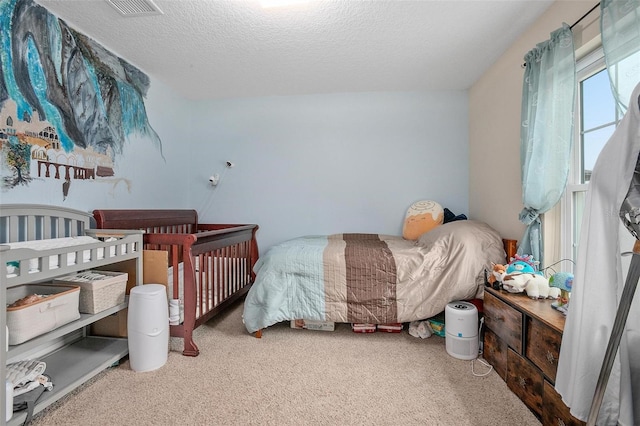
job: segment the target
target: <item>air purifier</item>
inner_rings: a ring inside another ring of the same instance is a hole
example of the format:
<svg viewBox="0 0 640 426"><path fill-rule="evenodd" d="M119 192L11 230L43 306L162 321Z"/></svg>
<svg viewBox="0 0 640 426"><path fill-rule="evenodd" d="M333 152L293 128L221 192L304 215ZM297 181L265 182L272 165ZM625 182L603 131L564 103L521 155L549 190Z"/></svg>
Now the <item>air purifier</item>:
<svg viewBox="0 0 640 426"><path fill-rule="evenodd" d="M455 358L466 360L476 359L479 351L478 322L478 312L476 306L471 303L463 301L455 301L447 304L445 311L445 338L446 350L448 354Z"/></svg>

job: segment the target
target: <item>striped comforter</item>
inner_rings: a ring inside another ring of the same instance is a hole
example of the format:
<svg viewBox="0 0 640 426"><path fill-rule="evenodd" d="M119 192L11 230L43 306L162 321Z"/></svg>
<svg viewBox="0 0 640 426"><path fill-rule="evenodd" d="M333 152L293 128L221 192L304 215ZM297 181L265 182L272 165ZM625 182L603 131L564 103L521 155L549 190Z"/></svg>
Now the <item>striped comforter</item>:
<svg viewBox="0 0 640 426"><path fill-rule="evenodd" d="M497 233L482 222L460 221L442 225L417 242L405 240L401 237L375 234L340 234L302 237L273 246L256 264L256 280L246 297L243 318L247 330L251 333L279 322L295 319L319 320L336 322L381 324L411 321L428 318L441 312L450 301L477 297L483 290L484 268L490 269L491 262L503 263L505 258L501 240Z"/></svg>

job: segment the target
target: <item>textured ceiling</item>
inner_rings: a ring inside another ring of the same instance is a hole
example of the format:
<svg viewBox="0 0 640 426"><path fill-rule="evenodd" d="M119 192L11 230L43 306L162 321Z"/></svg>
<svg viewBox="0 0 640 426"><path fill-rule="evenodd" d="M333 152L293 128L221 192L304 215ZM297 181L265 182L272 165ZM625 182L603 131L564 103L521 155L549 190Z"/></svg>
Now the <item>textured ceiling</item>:
<svg viewBox="0 0 640 426"><path fill-rule="evenodd" d="M190 99L206 99L348 92L468 89L520 34L544 12L553 1L539 0L506 0L496 1L474 0L381 0L375 1L341 0L315 1L291 7L263 9L258 1L228 0L155 0L156 5L163 11L163 15L124 17L104 0L36 0L73 27L90 36L110 50Z"/></svg>

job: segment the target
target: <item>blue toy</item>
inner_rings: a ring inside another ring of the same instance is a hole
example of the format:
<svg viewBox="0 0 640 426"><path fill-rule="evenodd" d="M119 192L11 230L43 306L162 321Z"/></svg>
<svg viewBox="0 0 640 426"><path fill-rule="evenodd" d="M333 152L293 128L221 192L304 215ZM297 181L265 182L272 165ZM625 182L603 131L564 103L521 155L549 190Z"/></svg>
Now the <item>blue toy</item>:
<svg viewBox="0 0 640 426"><path fill-rule="evenodd" d="M516 273L536 273L541 274L541 272L537 270L537 266L540 262L533 260L533 255L521 255L515 254L514 257L510 258L510 262L507 266L506 272L507 274Z"/></svg>
<svg viewBox="0 0 640 426"><path fill-rule="evenodd" d="M570 273L566 272L559 272L552 275L549 280L549 285L552 287L556 287L560 289L560 296L556 302L552 303L552 307L560 311L566 316L569 304L570 293L572 289L574 279L574 275Z"/></svg>
<svg viewBox="0 0 640 426"><path fill-rule="evenodd" d="M507 265L506 274L518 273L534 273L536 272L533 267L529 264L523 261L517 260L518 261L513 261Z"/></svg>

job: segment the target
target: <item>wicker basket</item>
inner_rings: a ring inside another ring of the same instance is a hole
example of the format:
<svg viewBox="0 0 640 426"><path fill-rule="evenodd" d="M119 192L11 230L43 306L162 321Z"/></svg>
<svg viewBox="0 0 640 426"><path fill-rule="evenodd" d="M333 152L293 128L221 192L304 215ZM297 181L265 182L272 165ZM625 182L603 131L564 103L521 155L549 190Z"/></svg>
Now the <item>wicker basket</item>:
<svg viewBox="0 0 640 426"><path fill-rule="evenodd" d="M91 270L59 278L54 280L55 283L63 283L72 284L80 286L79 309L80 313L95 314L120 304L124 303L128 273Z"/></svg>

